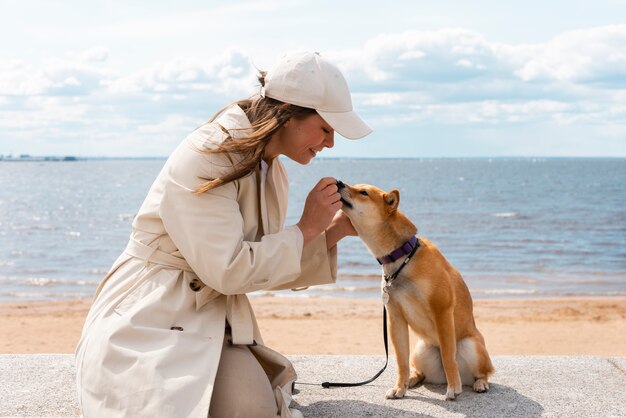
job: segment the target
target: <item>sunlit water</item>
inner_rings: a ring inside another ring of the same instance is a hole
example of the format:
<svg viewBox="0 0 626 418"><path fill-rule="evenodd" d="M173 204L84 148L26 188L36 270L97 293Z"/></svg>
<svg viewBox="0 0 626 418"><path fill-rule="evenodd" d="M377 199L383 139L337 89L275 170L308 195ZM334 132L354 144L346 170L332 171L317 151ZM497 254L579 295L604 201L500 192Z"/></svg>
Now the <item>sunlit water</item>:
<svg viewBox="0 0 626 418"><path fill-rule="evenodd" d="M349 183L369 183L385 189L398 188L401 194L400 207L418 226L420 235L431 239L463 275L474 297L532 297L578 295L626 295L626 159L319 159L304 167L285 160L290 176L290 200L287 225L298 221L307 193L320 177L331 176ZM165 160L89 160L72 162L0 162L0 300L53 300L91 297L97 285L126 244L133 218ZM347 238L339 244L339 283L312 288L295 296L379 297L380 267L357 238ZM293 295L287 291L277 295Z"/></svg>

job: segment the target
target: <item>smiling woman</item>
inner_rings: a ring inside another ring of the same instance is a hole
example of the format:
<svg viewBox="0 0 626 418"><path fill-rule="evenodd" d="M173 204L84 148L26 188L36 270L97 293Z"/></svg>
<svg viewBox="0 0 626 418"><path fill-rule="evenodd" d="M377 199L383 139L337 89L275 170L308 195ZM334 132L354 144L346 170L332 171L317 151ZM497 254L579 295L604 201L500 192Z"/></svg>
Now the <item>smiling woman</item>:
<svg viewBox="0 0 626 418"><path fill-rule="evenodd" d="M79 399L84 417L159 416L165 417L302 416L290 408L292 384L297 376L289 360L264 344L246 293L262 290L298 289L335 282L337 273L337 241L356 233L348 218L339 211L342 205L335 178L322 178L308 194L300 221L285 229L288 185L285 168L277 157L282 154L300 164L308 164L322 149L334 147L334 132L356 140L372 131L353 111L350 92L341 72L317 53L300 53L284 56L275 68L261 76L262 94L229 105L188 136L170 156L134 220L130 242L98 288L76 352Z"/></svg>
<svg viewBox="0 0 626 418"><path fill-rule="evenodd" d="M218 112L209 122L214 122L226 109L236 106L242 109L250 123L252 129L236 128L232 129L233 135L221 125L225 132L226 138L211 148L203 148L202 151L209 153L236 153L240 159L232 171L218 178L206 178L207 182L200 186L196 192L201 194L223 184L231 182L251 173L262 159L268 164L283 151L284 145L282 140L277 140L276 137L284 137L283 132L292 119L298 121L316 114L314 109L293 105L269 98L258 97L236 102L227 106ZM264 75L260 75L258 80L264 85Z"/></svg>
<svg viewBox="0 0 626 418"><path fill-rule="evenodd" d="M272 159L281 154L301 164L307 164L320 152L325 148L332 148L334 144L334 130L319 114L314 113L304 118L293 118L285 123L282 130L271 140L266 150L266 158Z"/></svg>

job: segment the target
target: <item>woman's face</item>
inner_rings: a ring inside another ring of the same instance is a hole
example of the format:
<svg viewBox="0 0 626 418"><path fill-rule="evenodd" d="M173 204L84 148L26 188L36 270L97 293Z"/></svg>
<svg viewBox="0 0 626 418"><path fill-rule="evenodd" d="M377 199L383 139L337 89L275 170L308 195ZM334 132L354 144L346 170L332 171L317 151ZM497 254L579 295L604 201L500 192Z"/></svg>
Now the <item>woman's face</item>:
<svg viewBox="0 0 626 418"><path fill-rule="evenodd" d="M321 151L325 148L332 148L334 144L334 131L330 125L325 122L319 114L314 113L304 118L298 119L293 117L287 121L283 127L270 142L266 149L266 157L272 158L280 154L284 155L293 160L303 165L307 164Z"/></svg>

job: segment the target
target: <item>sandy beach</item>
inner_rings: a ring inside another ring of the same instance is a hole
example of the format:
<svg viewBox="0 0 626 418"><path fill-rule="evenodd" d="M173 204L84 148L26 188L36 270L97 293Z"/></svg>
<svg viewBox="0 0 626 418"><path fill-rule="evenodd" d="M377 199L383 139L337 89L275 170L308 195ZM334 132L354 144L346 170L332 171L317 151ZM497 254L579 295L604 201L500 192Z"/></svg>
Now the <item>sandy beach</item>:
<svg viewBox="0 0 626 418"><path fill-rule="evenodd" d="M477 325L485 337L491 355L626 355L626 298L576 298L550 299L475 299L475 314ZM319 298L260 297L251 299L266 345L286 354L384 354L382 339L382 305L378 300ZM3 331L0 347L0 353L69 353L73 351L78 340L90 301L62 301L58 302L17 302L0 304L0 327Z"/></svg>

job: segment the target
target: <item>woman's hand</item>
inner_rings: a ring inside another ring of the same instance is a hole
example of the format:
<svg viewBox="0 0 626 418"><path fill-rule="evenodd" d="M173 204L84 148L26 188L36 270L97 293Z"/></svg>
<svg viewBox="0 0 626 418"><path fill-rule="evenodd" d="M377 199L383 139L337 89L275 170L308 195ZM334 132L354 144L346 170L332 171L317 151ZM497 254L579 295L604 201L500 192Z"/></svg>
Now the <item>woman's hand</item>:
<svg viewBox="0 0 626 418"><path fill-rule="evenodd" d="M336 179L329 177L325 177L318 182L309 193L307 197L301 218L297 225L302 232L305 245L329 227L337 212L342 206L336 183Z"/></svg>
<svg viewBox="0 0 626 418"><path fill-rule="evenodd" d="M334 246L342 239L347 236L357 236L358 234L351 222L349 218L343 211L338 211L334 217L329 227L327 228L326 233L327 249L330 250Z"/></svg>

